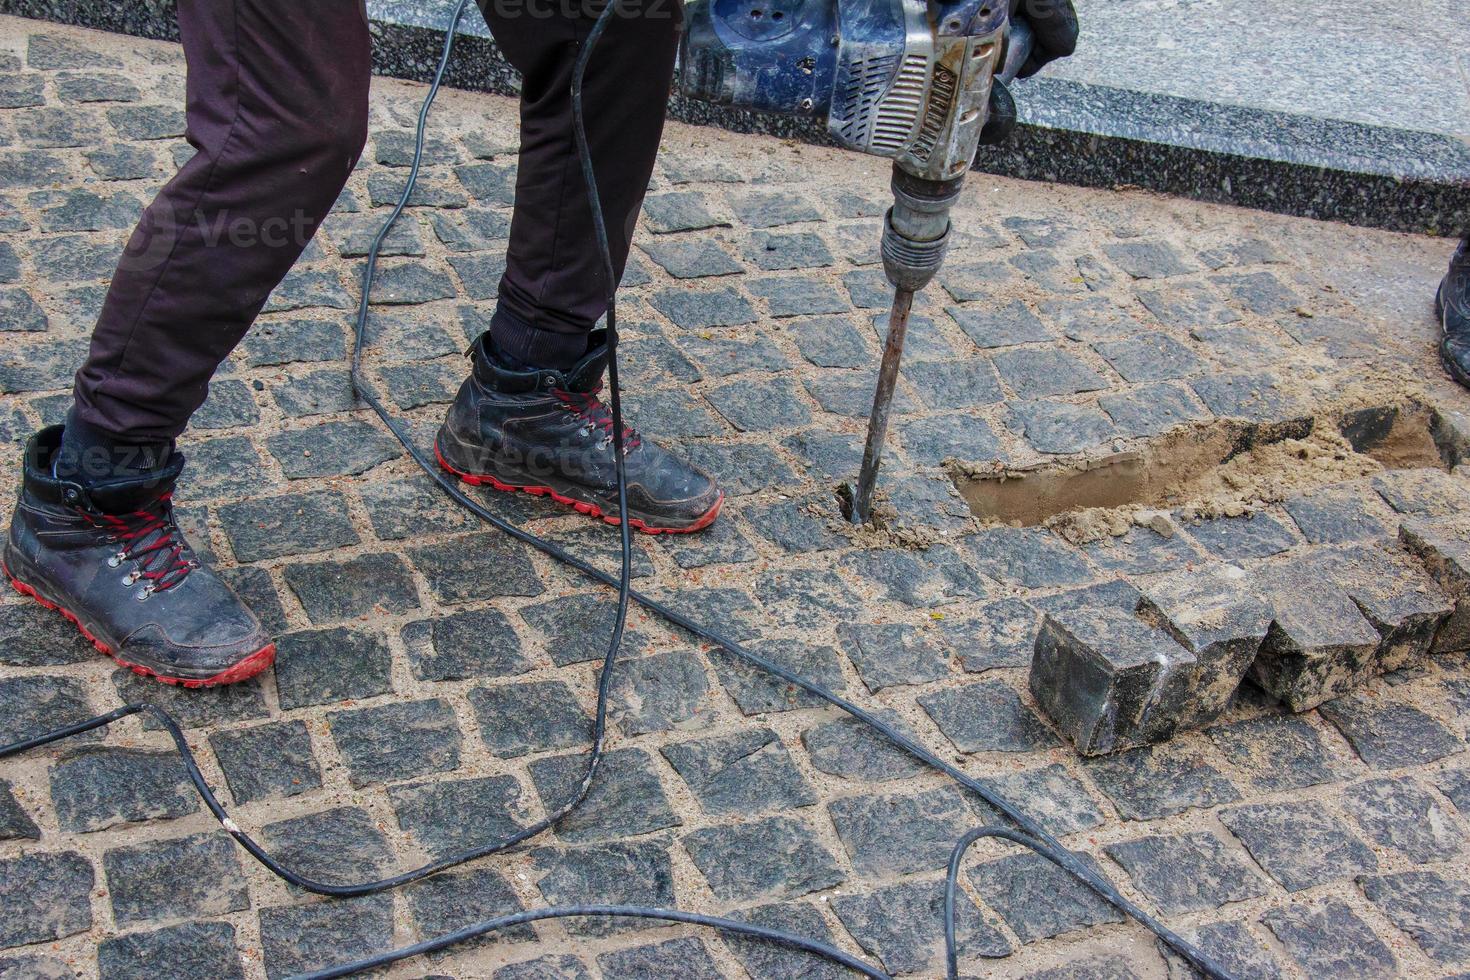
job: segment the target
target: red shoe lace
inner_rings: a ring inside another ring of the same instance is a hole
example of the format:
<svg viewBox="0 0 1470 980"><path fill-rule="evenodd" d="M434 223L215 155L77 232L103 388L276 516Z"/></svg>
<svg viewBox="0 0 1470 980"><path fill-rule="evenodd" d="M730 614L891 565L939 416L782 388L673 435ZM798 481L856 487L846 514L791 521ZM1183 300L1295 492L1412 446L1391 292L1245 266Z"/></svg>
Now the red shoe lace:
<svg viewBox="0 0 1470 980"><path fill-rule="evenodd" d="M600 386L589 392L575 392L560 390L553 390L553 394L568 411L603 433L604 442L610 443L613 435L613 421L610 409L598 397ZM623 453L627 453L641 444L641 437L625 420L623 428Z"/></svg>
<svg viewBox="0 0 1470 980"><path fill-rule="evenodd" d="M146 509L134 511L124 515L88 514L96 525L107 530L123 546L116 557L119 561L140 560L139 569L131 574L131 582L146 580L146 594L164 591L179 585L200 562L183 555L187 545L172 515L171 494L165 494Z"/></svg>

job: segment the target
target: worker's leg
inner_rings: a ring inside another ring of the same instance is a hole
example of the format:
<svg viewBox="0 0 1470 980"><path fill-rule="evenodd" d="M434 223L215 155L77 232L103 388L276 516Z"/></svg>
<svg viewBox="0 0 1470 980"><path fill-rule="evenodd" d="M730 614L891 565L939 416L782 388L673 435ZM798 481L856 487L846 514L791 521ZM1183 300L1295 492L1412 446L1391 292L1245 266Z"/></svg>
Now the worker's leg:
<svg viewBox="0 0 1470 980"><path fill-rule="evenodd" d="M275 648L256 617L189 548L175 522L169 498L184 462L171 443L205 397L210 376L251 324L267 296L298 257L340 191L364 144L370 63L367 20L360 0L179 0L178 15L187 63L188 137L198 151L148 207L119 264L75 386L75 403L67 424L42 430L26 446L22 491L3 554L7 571L20 589L62 609L105 652L140 672L192 686L237 682L270 666Z"/></svg>
<svg viewBox="0 0 1470 980"><path fill-rule="evenodd" d="M574 62L601 5L542 0L507 5L481 0L484 12L499 45L523 75L520 160L507 266L489 333L476 342L472 377L465 382L439 434L438 451L446 467L468 479L500 487L546 493L589 514L615 516L618 508L609 412L597 396L606 361L606 347L592 329L606 309L607 283L575 144L569 88ZM660 140L682 19L675 0L639 0L628 15L615 14L590 61L583 88L584 114L616 275L620 278ZM625 444L630 520L645 531L696 531L715 520L723 498L713 479L654 444L632 435Z"/></svg>
<svg viewBox="0 0 1470 980"><path fill-rule="evenodd" d="M1466 236L1451 260L1448 271L1439 288L1436 307L1441 319L1443 334L1440 350L1443 364L1452 377L1461 384L1470 387L1470 236Z"/></svg>

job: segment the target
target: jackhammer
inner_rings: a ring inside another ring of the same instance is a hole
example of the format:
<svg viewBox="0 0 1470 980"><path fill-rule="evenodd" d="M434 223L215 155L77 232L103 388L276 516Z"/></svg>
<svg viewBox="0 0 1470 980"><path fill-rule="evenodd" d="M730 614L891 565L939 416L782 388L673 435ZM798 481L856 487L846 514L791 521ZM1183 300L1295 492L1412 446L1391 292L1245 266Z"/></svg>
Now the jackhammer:
<svg viewBox="0 0 1470 980"><path fill-rule="evenodd" d="M680 91L688 97L733 107L825 118L829 135L844 148L892 158L893 205L885 218L880 250L886 275L895 290L859 477L852 495L852 521L868 522L914 294L928 284L943 263L951 232L950 213L981 143L998 139L1014 123L1015 111L1008 87L1030 55L1032 35L1025 21L1010 19L1010 0L840 0L830 4L797 0L689 0L681 60Z"/></svg>

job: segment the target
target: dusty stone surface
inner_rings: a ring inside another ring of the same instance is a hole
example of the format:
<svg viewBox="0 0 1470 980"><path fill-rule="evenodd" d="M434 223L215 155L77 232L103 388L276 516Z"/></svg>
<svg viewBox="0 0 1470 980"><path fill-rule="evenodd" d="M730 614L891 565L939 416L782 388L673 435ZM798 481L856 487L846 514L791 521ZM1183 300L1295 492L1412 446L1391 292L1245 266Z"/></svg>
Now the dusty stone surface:
<svg viewBox="0 0 1470 980"><path fill-rule="evenodd" d="M965 239L920 305L885 472L890 527L859 536L842 527L832 488L855 473L879 343L878 224L886 162L672 125L651 202L623 300L630 417L721 475L731 495L720 538L637 542L635 577L645 587L884 716L1035 815L1138 901L1248 975L1449 975L1462 971L1467 817L1467 665L1451 648L1367 681L1352 701L1292 716L1248 684L1205 730L1084 764L1027 689L1028 664L1041 616L1108 600L1131 611L1161 576L1233 562L1246 571L1329 547L1395 542L1401 524L1448 526L1464 517L1466 474L1425 468L1344 475L1327 441L1282 443L1277 459L1305 449L1334 496L1294 484L1214 513L1164 507L1082 547L1045 528L979 527L953 488L946 452L984 452L966 464L1033 464L1061 446L1087 454L1230 412L1270 431L1340 396L1422 395L1463 413L1470 399L1438 379L1428 302L1450 249L1443 243L1164 199L975 177L955 217ZM176 693L130 679L33 604L0 600L0 742L148 697L177 712L209 781L240 824L300 871L340 882L384 875L543 816L579 779L610 603L606 592L467 520L399 455L371 415L342 398L361 241L397 194L401 160L423 87L375 79L371 145L339 208L224 372L184 448L192 463L180 496L196 546L213 556L281 638L274 674L232 691ZM584 812L526 847L389 896L326 902L287 888L219 841L218 825L188 796L164 734L132 717L84 740L0 763L0 977L200 976L263 979L345 960L514 907L589 900L677 906L796 928L911 976L941 971L940 872L947 835L999 819L981 802L874 741L794 687L765 678L636 609L615 696L605 779ZM0 434L10 446L60 414L98 302L137 206L151 197L177 160L182 68L175 46L0 19L0 80L38 104L0 109L0 220L6 232L0 311ZM438 149L385 267L366 366L422 440L436 426L465 345L490 315L514 168L514 104L446 90L430 122ZM961 877L962 971L971 976L1184 976L1144 931L1040 871L1009 844L976 846ZM626 975L827 976L801 957L681 926L540 924L387 975L528 978ZM499 511L610 569L615 536L540 501L492 498ZM1457 537L1423 567L1448 595ZM1213 618L1176 626L1205 650ZM1384 637L1352 602L1374 652Z"/></svg>

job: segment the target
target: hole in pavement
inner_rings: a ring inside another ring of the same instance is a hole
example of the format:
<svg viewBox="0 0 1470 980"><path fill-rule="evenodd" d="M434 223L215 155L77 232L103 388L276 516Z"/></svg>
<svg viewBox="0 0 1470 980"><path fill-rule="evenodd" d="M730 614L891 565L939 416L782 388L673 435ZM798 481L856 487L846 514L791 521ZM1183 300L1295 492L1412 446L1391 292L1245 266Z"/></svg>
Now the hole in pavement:
<svg viewBox="0 0 1470 980"><path fill-rule="evenodd" d="M1409 402L1267 423L1220 420L1179 427L1129 449L1100 458L1074 459L993 471L957 466L951 471L957 487L975 515L987 521L1033 527L1084 510L1134 507L1173 509L1196 503L1203 514L1225 513L1251 502L1276 500L1304 490L1389 469L1432 467L1448 469L1459 462L1460 450L1443 440L1437 414L1425 405Z"/></svg>

